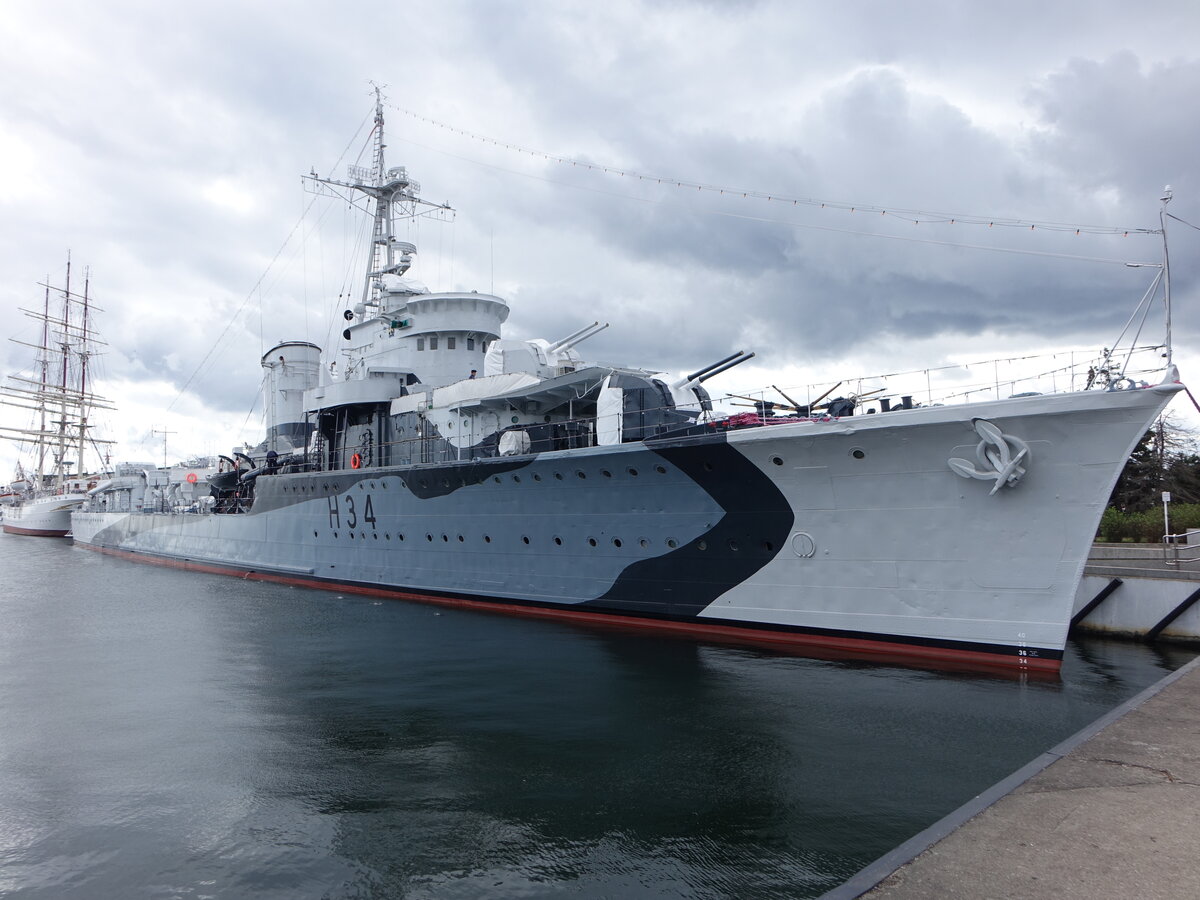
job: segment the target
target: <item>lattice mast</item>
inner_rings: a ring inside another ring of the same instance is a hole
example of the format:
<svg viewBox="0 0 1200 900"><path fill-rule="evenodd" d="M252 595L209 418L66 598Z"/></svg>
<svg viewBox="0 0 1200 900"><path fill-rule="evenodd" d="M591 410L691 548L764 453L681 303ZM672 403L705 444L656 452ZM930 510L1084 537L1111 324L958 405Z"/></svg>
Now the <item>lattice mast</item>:
<svg viewBox="0 0 1200 900"><path fill-rule="evenodd" d="M386 146L384 108L382 88L374 84L375 106L372 134L372 163L370 167L349 165L347 181L320 177L314 173L304 177L309 190L349 200L338 188L356 192L364 196L370 205L368 211L372 218L372 238L360 309L355 311L359 321L371 315L382 315L381 300L384 293L382 278L387 275L402 275L410 268L416 245L396 238L396 223L402 220L414 220L420 216L431 215L437 217L453 215L453 211L448 204L435 204L419 198L420 184L410 177L405 166L387 168L385 157Z"/></svg>

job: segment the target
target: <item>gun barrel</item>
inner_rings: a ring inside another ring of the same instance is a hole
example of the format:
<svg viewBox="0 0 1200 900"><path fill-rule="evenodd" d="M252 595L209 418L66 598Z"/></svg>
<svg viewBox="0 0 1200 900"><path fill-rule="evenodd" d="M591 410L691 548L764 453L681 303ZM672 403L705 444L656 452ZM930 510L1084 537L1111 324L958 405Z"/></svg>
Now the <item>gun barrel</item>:
<svg viewBox="0 0 1200 900"><path fill-rule="evenodd" d="M564 338L548 346L549 351L557 351L561 349L568 349L575 344L580 342L609 326L606 322L602 327L598 321L594 322Z"/></svg>
<svg viewBox="0 0 1200 900"><path fill-rule="evenodd" d="M701 376L715 368L731 361L744 354L745 351L740 350L722 359L704 366L700 369L688 375L682 382L685 383L695 380Z"/></svg>
<svg viewBox="0 0 1200 900"><path fill-rule="evenodd" d="M755 356L755 352L737 354L723 365L709 371L696 380L701 383L727 370L747 361Z"/></svg>

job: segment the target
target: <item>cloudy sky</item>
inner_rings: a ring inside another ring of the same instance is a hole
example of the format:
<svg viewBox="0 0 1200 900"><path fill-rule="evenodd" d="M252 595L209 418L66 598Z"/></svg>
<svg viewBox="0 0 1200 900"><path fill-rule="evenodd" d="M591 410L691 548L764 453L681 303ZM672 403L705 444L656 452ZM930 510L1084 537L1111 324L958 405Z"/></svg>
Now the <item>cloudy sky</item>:
<svg viewBox="0 0 1200 900"><path fill-rule="evenodd" d="M41 304L40 280L60 282L69 249L77 288L86 265L106 347L97 364L98 386L121 410L106 425L119 459L162 460L162 429L172 457L218 451L261 434L259 355L281 338L336 346L341 311L360 291L359 223L342 204L305 194L301 174L344 175L346 163L369 164L370 81L385 85L389 165L407 165L429 199L454 205L453 223L422 222L412 235L421 252L412 274L434 289L495 291L511 304L507 337L560 337L597 318L613 326L581 348L587 357L681 373L745 347L758 357L708 386L738 392L773 384L799 392L840 379L915 370L918 388L964 389L1007 376L1014 364L961 367L962 363L1056 353L1025 364L1035 372L1086 359L1114 341L1155 272L1123 264L1161 260L1158 218L1163 185L1175 188L1170 213L1200 225L1200 6L1193 2L912 2L483 2L23 2L0 0L0 255L2 335L36 342L37 328L17 307ZM1186 380L1200 365L1200 231L1171 221L1176 354ZM5 373L31 370L29 348L5 341L0 358ZM0 446L0 481L12 471L18 448ZM1153 312L1141 342L1162 339L1159 312ZM20 410L1 421L25 424Z"/></svg>

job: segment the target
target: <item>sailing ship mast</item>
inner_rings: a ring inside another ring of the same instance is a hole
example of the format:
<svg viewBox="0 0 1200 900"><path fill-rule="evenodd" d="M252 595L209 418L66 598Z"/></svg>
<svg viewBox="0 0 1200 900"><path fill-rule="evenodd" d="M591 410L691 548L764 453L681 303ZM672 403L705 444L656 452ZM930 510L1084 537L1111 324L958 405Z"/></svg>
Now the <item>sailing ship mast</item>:
<svg viewBox="0 0 1200 900"><path fill-rule="evenodd" d="M73 293L70 288L71 262L68 256L64 287L58 288L45 281L43 305L41 311L22 308L23 313L41 324L40 344L32 344L13 338L14 342L37 351L36 378L10 375L8 383L0 387L0 404L33 411L33 424L26 428L0 426L0 437L23 445L34 444L37 464L35 491L43 491L48 477L53 477L55 491L63 491L71 464L76 466L76 474L83 475L85 453L88 445L111 444L91 437L89 419L92 409L115 409L107 399L92 393L89 378L90 359L98 342L92 330L91 318L95 308L90 299L90 274L86 273L83 295ZM51 291L61 294L61 309L52 313L50 299ZM72 450L78 454L74 462L66 458ZM53 464L47 472L47 455Z"/></svg>

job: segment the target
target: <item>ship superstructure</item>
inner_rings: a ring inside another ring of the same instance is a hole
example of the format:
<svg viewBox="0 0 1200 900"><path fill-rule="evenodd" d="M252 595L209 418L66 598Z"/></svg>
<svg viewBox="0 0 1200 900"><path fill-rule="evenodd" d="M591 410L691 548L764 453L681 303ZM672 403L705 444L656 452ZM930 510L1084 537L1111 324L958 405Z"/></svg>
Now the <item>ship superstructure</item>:
<svg viewBox="0 0 1200 900"><path fill-rule="evenodd" d="M1181 387L1173 366L1152 386L1113 373L1090 390L945 406L880 401L866 411L851 398L732 416L716 414L704 383L754 355L740 350L674 380L653 370L588 362L579 347L606 326L597 321L557 340L510 341L501 334L509 306L491 293L431 291L409 277L417 247L395 238L394 218L447 210L422 201L408 171L384 166L383 105L377 93L374 165L342 181L311 177L313 188L359 194L370 202L374 236L362 300L346 311L342 345L327 354L310 342L284 341L263 354L266 439L227 458L207 477L208 495L153 510L115 497L118 485L102 486L72 521L76 542L92 548L157 563L373 594L836 651L1051 671L1060 664L1075 590L1108 494L1137 439Z"/></svg>

